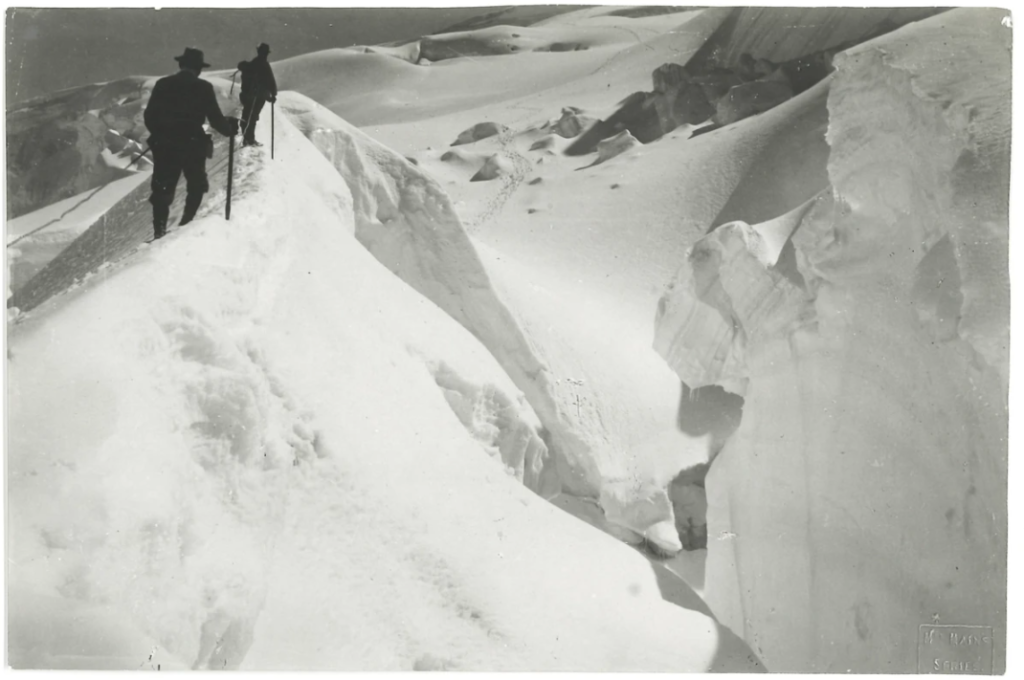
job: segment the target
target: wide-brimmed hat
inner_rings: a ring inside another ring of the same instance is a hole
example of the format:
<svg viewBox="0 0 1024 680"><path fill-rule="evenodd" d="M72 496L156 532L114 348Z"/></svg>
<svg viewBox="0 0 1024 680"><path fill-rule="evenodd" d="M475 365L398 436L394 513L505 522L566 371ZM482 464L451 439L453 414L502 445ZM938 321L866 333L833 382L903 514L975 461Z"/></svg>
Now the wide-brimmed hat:
<svg viewBox="0 0 1024 680"><path fill-rule="evenodd" d="M182 67L201 68L209 67L212 65L205 63L203 51L192 47L186 47L182 56L173 57Z"/></svg>
<svg viewBox="0 0 1024 680"><path fill-rule="evenodd" d="M257 48L257 52L259 53L263 52L270 53L270 46L266 43L261 43Z"/></svg>

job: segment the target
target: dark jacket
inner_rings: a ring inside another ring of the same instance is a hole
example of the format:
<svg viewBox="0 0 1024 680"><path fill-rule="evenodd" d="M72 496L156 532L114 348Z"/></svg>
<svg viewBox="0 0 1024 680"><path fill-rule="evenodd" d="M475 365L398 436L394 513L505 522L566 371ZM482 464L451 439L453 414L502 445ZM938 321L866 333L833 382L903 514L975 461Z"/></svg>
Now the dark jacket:
<svg viewBox="0 0 1024 680"><path fill-rule="evenodd" d="M218 105L212 84L199 78L194 72L183 70L175 74L159 79L155 85L144 114L144 122L154 141L201 139L204 135L203 124L207 120L216 131L225 136L231 136L231 127Z"/></svg>
<svg viewBox="0 0 1024 680"><path fill-rule="evenodd" d="M240 95L242 99L251 98L261 98L265 100L275 100L278 92L275 76L272 69L265 55L259 55L252 60L240 62L238 66L242 76L241 81L241 90Z"/></svg>

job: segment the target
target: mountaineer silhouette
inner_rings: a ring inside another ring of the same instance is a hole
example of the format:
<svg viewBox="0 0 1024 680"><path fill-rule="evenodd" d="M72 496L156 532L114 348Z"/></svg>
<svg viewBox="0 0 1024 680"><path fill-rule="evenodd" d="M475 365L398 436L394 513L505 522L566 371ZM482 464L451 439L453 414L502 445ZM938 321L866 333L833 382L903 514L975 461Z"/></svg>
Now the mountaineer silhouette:
<svg viewBox="0 0 1024 680"><path fill-rule="evenodd" d="M250 61L239 62L238 69L242 73L240 98L243 105L243 111L241 120L244 146L259 145L255 138L255 130L261 110L267 101L275 103L277 94L277 86L273 71L268 61L270 46L262 42L257 48L257 56Z"/></svg>
<svg viewBox="0 0 1024 680"><path fill-rule="evenodd" d="M187 47L182 55L175 57L180 67L178 73L162 78L156 82L144 114L144 122L151 135L148 141L153 154L154 168L151 184L152 193L149 199L153 206L154 239L159 239L165 235L170 208L180 176L184 172L187 189L186 201L180 224L185 225L194 218L204 195L210 189L206 172L206 159L212 155L212 137L204 132L203 125L207 120L216 131L225 136L232 137L238 132L238 119L223 116L217 101L212 84L199 78L202 68L209 67L201 50Z"/></svg>

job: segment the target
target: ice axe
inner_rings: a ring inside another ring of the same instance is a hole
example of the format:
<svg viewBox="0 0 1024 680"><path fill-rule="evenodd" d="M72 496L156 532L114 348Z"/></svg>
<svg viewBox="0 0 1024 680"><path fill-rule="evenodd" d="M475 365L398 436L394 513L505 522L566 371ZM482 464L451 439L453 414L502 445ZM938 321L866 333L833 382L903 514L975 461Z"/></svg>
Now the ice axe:
<svg viewBox="0 0 1024 680"><path fill-rule="evenodd" d="M229 151L226 198L225 219L230 221L231 205L232 181L233 175L233 160L235 140L235 134L229 136Z"/></svg>
<svg viewBox="0 0 1024 680"><path fill-rule="evenodd" d="M147 148L140 153L138 157L131 161L126 167L126 169L130 167L139 161L150 152L152 146L147 146Z"/></svg>

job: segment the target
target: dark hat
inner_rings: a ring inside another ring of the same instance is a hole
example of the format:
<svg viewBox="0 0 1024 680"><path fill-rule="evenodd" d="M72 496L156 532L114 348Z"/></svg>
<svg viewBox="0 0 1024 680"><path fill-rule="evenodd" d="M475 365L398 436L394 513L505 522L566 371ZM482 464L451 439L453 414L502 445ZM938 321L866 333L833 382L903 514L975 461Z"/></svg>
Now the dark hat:
<svg viewBox="0 0 1024 680"><path fill-rule="evenodd" d="M270 47L269 45L265 43L261 43L257 48L257 52L260 53L270 53Z"/></svg>
<svg viewBox="0 0 1024 680"><path fill-rule="evenodd" d="M182 67L199 68L210 67L210 64L205 63L203 51L190 47L186 47L182 56L173 57Z"/></svg>

